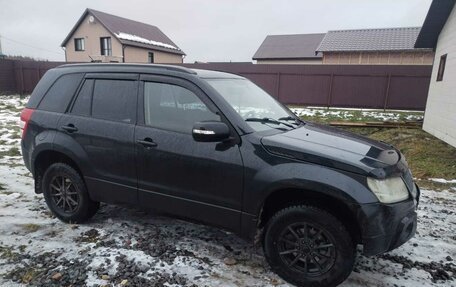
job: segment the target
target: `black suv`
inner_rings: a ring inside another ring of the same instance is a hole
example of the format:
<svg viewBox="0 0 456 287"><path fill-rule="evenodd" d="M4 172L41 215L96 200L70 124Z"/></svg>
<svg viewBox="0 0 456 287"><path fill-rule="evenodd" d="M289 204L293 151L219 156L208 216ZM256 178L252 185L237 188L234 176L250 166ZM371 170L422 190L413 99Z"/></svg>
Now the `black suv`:
<svg viewBox="0 0 456 287"><path fill-rule="evenodd" d="M247 239L260 241L272 269L287 281L300 286L334 286L345 280L352 271L357 244L363 244L363 254L374 255L388 251L401 245L415 234L417 221L415 210L418 204L419 192L403 155L392 146L336 129L303 121L247 79L233 74L163 65L99 64L77 64L62 66L48 71L37 86L21 116L22 130L22 151L25 164L34 176L36 193L43 193L48 206L57 217L66 222L84 222L96 213L100 202L132 204L156 209L174 215L221 227L234 232Z"/></svg>

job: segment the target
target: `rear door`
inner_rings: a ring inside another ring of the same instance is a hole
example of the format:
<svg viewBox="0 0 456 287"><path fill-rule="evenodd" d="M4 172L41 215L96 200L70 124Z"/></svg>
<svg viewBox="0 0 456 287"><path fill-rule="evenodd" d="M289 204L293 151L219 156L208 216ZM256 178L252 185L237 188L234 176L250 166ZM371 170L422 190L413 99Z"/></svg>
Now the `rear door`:
<svg viewBox="0 0 456 287"><path fill-rule="evenodd" d="M73 102L68 113L61 118L58 124L62 137L69 137L77 143L72 147L72 151L79 160L90 195L95 200L107 202L124 202L137 203L137 177L135 161L134 130L136 120L138 81L138 74L87 74L83 83L80 88L77 96Z"/></svg>
<svg viewBox="0 0 456 287"><path fill-rule="evenodd" d="M238 145L234 142L226 143L194 142L191 132L194 123L199 121L212 120L220 121L224 119L218 110L201 90L193 84L184 80L168 77L142 76L141 88L139 104L139 118L135 136L137 143L137 158L139 177L139 202L143 204L157 208L173 214L190 218L237 231L239 229L242 193L243 167Z"/></svg>

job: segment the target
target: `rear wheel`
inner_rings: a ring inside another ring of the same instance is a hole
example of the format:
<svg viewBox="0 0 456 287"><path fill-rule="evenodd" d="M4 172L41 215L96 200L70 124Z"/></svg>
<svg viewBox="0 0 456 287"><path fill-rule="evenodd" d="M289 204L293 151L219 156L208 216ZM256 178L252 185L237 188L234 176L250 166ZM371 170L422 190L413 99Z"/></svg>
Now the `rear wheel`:
<svg viewBox="0 0 456 287"><path fill-rule="evenodd" d="M67 222L76 223L80 223L85 221L92 217L97 211L99 207L99 203L91 200L88 194L85 184L80 175L75 169L68 165L63 163L55 163L50 165L44 174L42 182L42 188L45 199L48 206L55 216L61 220Z"/></svg>
<svg viewBox="0 0 456 287"><path fill-rule="evenodd" d="M343 224L333 216L325 211L311 206L294 206L282 210L276 213L268 222L263 245L266 258L274 272L290 283L300 286L335 286L343 282L352 271L355 257L355 248L350 235Z"/></svg>

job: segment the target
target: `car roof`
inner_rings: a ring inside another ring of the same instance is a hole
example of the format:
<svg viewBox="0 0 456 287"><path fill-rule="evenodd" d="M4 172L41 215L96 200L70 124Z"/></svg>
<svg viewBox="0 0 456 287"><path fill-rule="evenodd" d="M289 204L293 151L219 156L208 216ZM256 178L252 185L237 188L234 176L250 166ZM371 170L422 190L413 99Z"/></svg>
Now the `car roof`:
<svg viewBox="0 0 456 287"><path fill-rule="evenodd" d="M193 69L182 66L157 64L143 64L121 63L79 63L75 64L67 64L59 66L56 69L61 71L66 70L69 72L100 72L104 73L115 72L130 73L128 72L137 73L164 72L167 74L170 72L174 72L197 76L204 79L226 78L245 79L244 77L237 75L224 72L201 69Z"/></svg>

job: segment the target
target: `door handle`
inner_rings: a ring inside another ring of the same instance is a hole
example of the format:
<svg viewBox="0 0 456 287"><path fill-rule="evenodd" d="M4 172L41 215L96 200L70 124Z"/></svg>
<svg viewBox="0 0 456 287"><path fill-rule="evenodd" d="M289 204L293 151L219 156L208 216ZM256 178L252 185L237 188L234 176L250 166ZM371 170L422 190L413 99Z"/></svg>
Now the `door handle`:
<svg viewBox="0 0 456 287"><path fill-rule="evenodd" d="M78 127L77 129L73 124L69 124L65 126L60 127L62 128L61 129L69 133L72 133L78 131Z"/></svg>
<svg viewBox="0 0 456 287"><path fill-rule="evenodd" d="M137 140L136 142L139 144L143 145L145 147L156 147L157 145L156 141L155 143L151 138L146 138L143 140Z"/></svg>

